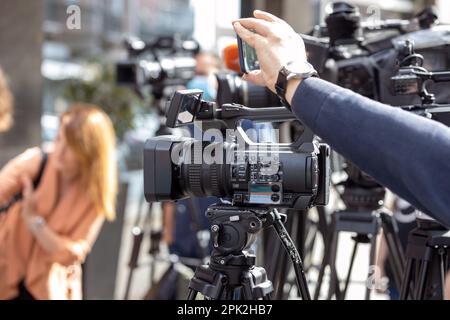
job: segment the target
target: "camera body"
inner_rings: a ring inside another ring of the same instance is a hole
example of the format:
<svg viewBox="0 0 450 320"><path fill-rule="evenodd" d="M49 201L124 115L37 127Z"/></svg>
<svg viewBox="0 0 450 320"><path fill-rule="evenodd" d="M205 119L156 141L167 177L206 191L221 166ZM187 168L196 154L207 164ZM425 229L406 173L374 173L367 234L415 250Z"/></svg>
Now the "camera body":
<svg viewBox="0 0 450 320"><path fill-rule="evenodd" d="M243 105L254 108L260 108L278 106L282 105L278 97L266 87L258 86L244 80L236 73L224 72L220 72L216 74L218 86L216 101L218 105L223 105L229 103L234 103Z"/></svg>
<svg viewBox="0 0 450 320"><path fill-rule="evenodd" d="M153 41L146 43L139 39L135 38L131 38L126 41L126 45L129 56L129 60L117 63L116 68L116 80L119 85L128 86L139 89L150 87L153 94L158 98L162 96L165 88L184 85L195 76L195 69L196 65L195 54L199 52L199 47L198 43L192 40L181 40L177 38L164 36L158 38Z"/></svg>
<svg viewBox="0 0 450 320"><path fill-rule="evenodd" d="M410 48L405 48L404 44L409 38L415 45L416 53L423 56L426 69L433 71L450 69L450 25L434 26L437 17L433 9L427 8L410 20L363 21L356 7L342 2L334 2L332 6L332 12L325 20L325 25L316 26L309 35L302 35L310 61L319 72L322 78L374 100L400 107L422 104L427 95L420 96L426 83L429 90L435 93L433 97L434 101L445 103L450 100L450 91L441 83L434 82L428 84L426 78L416 66L409 65L408 61L402 61L410 52ZM350 162L346 161L345 168L348 178L344 185L348 187L360 187L364 189L376 189L380 187L377 182ZM447 121L446 117L447 111L434 109L433 118L442 122Z"/></svg>
<svg viewBox="0 0 450 320"><path fill-rule="evenodd" d="M304 36L304 41L312 63L319 72L322 78L372 99L392 105L410 105L421 101L416 97L398 96L391 78L399 68L397 61L398 56L402 54L403 47L402 43L409 38L414 43L417 53L424 56L426 63L425 67L431 71L450 70L450 55L449 50L450 36L450 25L434 25L438 18L432 9L428 8L419 13L412 20L403 20L363 21L356 7L342 2L332 4L332 12L326 19L326 24L315 27L309 36ZM444 102L450 100L450 93L442 84L431 84L430 89L436 93L436 100ZM411 78L411 85L418 82Z"/></svg>
<svg viewBox="0 0 450 320"><path fill-rule="evenodd" d="M312 135L291 144L269 143L256 143L250 140L240 125L241 119L265 120L272 119L278 113L278 120L290 120L294 118L291 112L282 107L254 109L235 104L226 104L217 108L215 104L201 100L201 90L182 90L176 92L169 104L167 113L168 117L167 125L173 127L187 124L186 119L194 120L202 120L203 137L193 138L170 136L160 136L147 140L144 151L144 190L147 201L176 200L194 196L198 197L215 196L228 200L233 206L246 207L279 207L305 209L315 205L326 205L328 201L328 192L330 180L329 146L312 141ZM186 118L186 112L192 116ZM208 139L214 135L214 141Z"/></svg>

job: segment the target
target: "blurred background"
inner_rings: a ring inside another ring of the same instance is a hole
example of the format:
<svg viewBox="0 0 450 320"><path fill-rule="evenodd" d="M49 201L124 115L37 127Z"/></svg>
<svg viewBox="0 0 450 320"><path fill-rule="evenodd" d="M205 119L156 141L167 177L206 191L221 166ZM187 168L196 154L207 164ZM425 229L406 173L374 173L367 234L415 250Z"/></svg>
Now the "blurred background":
<svg viewBox="0 0 450 320"><path fill-rule="evenodd" d="M104 107L113 120L119 141L118 150L120 165L121 191L119 195L118 220L105 226L96 245L85 266L85 299L120 299L124 296L131 245L131 230L136 218L143 206L142 175L142 142L153 135L159 126L158 112L154 104L156 99L150 94L139 94L130 88L119 87L116 83L115 64L128 58L128 54L123 41L128 36L136 36L145 41L161 36L177 35L183 38L193 38L198 42L202 51L213 53L222 58L222 49L236 39L231 23L233 19L243 16L250 16L254 9L266 10L286 20L298 32L308 33L313 26L323 21L328 0L100 0L1 0L0 11L4 13L0 21L0 64L7 75L15 98L15 125L11 131L0 136L0 167L28 147L46 144L55 137L58 126L58 117L73 101L92 102ZM375 18L409 18L426 5L436 5L442 22L450 23L450 1L446 0L352 0L346 1L358 6L363 16L380 15ZM148 291L150 272L165 269L164 263L158 265L159 270L150 270L150 261L146 254L150 241L145 238L142 251L129 298L142 298ZM78 9L80 14L79 25L70 20ZM366 270L360 272L363 280Z"/></svg>

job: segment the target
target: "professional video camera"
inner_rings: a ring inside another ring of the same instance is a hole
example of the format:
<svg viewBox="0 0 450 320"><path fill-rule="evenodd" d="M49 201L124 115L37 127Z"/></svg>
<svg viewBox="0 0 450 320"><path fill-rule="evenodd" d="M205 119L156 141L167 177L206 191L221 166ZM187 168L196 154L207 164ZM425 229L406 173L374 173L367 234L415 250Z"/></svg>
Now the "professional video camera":
<svg viewBox="0 0 450 320"><path fill-rule="evenodd" d="M202 92L198 90L182 90L176 92L167 109L167 126L172 128L196 121L202 121L201 125L206 135L214 134L216 138L224 133L227 141L219 140L210 143L192 138L162 136L151 139L147 142L144 153L145 194L147 201L176 200L192 196L215 196L229 199L234 205L247 206L272 206L304 209L314 205L326 205L328 196L328 157L329 151L327 146L303 139L291 144L253 143L247 136L239 124L242 119L265 121L283 121L295 119L292 113L283 107L265 108L250 108L236 104L226 104L219 107L214 103L201 100Z"/></svg>
<svg viewBox="0 0 450 320"><path fill-rule="evenodd" d="M385 20L375 21L371 19L363 22L359 10L355 7L343 2L332 3L332 11L326 19L326 25L316 26L309 36L304 36L306 46L312 63L325 79L375 100L394 105L404 105L417 103L417 99L396 96L392 91L390 79L396 69L396 59L399 53L399 44L407 39L414 41L418 53L423 55L427 63L426 68L433 71L450 69L450 53L449 49L450 37L450 26L442 25L437 25L437 16L432 8L427 8L410 20ZM450 94L443 86L437 85L432 87L433 92L438 92L437 101L449 101Z"/></svg>
<svg viewBox="0 0 450 320"><path fill-rule="evenodd" d="M409 232L408 239L408 244L406 252L406 264L402 281L400 299L405 300L409 298L413 290L415 290L414 299L441 300L445 298L445 285L444 280L448 269L442 263L450 253L450 236L447 228L424 214L416 212L416 219L417 227ZM431 72L427 70L424 56L416 52L413 41L407 40L398 44L398 69L391 79L394 94L401 96L412 95L420 97L420 103L408 106L400 106L405 110L434 120L450 127L450 103L436 103L435 95L429 91L430 84L439 82L448 84L450 80L450 71ZM420 282L416 283L416 277L421 274Z"/></svg>
<svg viewBox="0 0 450 320"><path fill-rule="evenodd" d="M400 106L405 110L410 111L425 117L433 119L450 127L450 104L437 104L435 94L428 91L427 87L432 83L450 82L450 71L429 72L424 66L425 61L424 56L415 52L414 44L411 40L407 40L398 44L399 49L398 62L399 67L397 73L391 78L393 91L395 95L415 95L420 97L421 103L410 106Z"/></svg>
<svg viewBox="0 0 450 320"><path fill-rule="evenodd" d="M145 87L150 86L153 93L157 99L164 95L164 90L185 84L194 77L196 62L194 56L199 50L199 44L193 40L182 40L176 37L170 37L164 36L148 43L136 38L130 38L126 40L126 46L131 60L118 63L116 68L117 74L117 82L122 85L128 85L140 90Z"/></svg>
<svg viewBox="0 0 450 320"><path fill-rule="evenodd" d="M336 2L331 5L331 12L325 21L325 25L315 27L311 34L303 36L310 60L323 78L372 99L428 117L444 123L449 123L450 109L448 103L450 96L449 86L441 83L449 81L449 72L438 72L450 69L450 26L437 26L437 15L431 8L427 8L410 20L363 21L357 8L342 2ZM355 245L350 264L353 267L354 257L358 243L371 243L373 253L375 245L371 241L381 228L387 241L391 269L398 287L405 282L409 290L409 279L402 281L403 272L405 268L403 254L395 225L383 211L382 206L386 190L372 178L363 172L349 161L345 161L344 168L349 178L336 184L341 197L346 206L346 211L334 211L332 229L333 239L330 247L332 259L325 260L321 268L316 294L317 298L320 291L323 273L327 264L334 269L338 235L340 231L354 232ZM328 296L330 299L334 293L337 298L345 296L347 285L342 292L339 286L335 285L338 280L333 269ZM422 233L415 240L413 250L408 249L407 254L413 253L420 257L418 243L427 236ZM350 266L347 276L347 284L351 274ZM366 299L371 294L366 290Z"/></svg>
<svg viewBox="0 0 450 320"><path fill-rule="evenodd" d="M211 223L211 238L214 246L210 264L198 268L190 286L191 292L189 298L194 298L198 292L212 299L229 298L240 288L242 298L247 299L267 298L273 289L264 269L255 266L255 256L248 252L258 232L270 226L274 227L293 261L299 288L304 299L310 298L300 256L283 224L283 217L275 208L288 208L305 209L315 205L326 205L328 201L329 179L329 146L314 141L312 133L307 131L293 144L255 143L250 140L240 125L243 119L255 121L286 121L294 119L294 115L285 107L261 108L250 108L237 104L226 104L219 106L215 103L201 100L202 90L179 90L167 104L167 127L184 126L200 120L204 138L199 139L170 136L160 136L147 140L144 153L144 188L146 201L176 200L194 196L215 196L223 199L221 203L209 207L206 214Z"/></svg>
<svg viewBox="0 0 450 320"><path fill-rule="evenodd" d="M450 69L450 26L441 25L436 26L437 16L432 8L427 8L410 20L373 20L363 21L358 8L344 2L334 2L331 6L331 12L325 20L325 25L316 26L309 35L302 35L311 62L319 72L322 78L375 100L388 104L399 106L419 105L421 101L417 95L399 96L393 88L391 78L398 68L397 64L397 57L401 53L403 41L410 39L414 42L418 53L424 57L427 69L434 71ZM349 177L344 184L348 186L363 187L354 193L344 192L343 197L347 205L359 199L354 207L362 206L376 208L384 197L384 190L369 176L362 172L347 160L346 171ZM428 89L436 93L435 101L446 102L450 100L450 92L441 83L432 83ZM370 189L371 195L365 194L366 189Z"/></svg>

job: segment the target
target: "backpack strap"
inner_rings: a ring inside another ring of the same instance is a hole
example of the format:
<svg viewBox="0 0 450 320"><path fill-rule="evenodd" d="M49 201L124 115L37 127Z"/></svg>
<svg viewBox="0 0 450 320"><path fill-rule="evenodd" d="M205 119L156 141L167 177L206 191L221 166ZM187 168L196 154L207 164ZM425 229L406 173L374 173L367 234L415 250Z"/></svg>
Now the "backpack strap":
<svg viewBox="0 0 450 320"><path fill-rule="evenodd" d="M48 155L45 151L41 151L42 155L39 170L37 175L33 181L33 186L35 190L39 185L43 175L48 159ZM23 198L22 192L20 192L15 195L12 198L7 204L6 206L2 207L0 207L0 214L3 214L7 212L12 206Z"/></svg>

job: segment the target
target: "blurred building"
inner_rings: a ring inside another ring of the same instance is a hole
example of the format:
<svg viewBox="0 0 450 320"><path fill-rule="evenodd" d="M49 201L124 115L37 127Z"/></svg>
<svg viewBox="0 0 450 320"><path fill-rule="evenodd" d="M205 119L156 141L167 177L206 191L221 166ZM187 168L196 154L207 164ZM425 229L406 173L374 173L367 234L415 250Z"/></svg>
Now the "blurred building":
<svg viewBox="0 0 450 320"><path fill-rule="evenodd" d="M0 4L0 10L3 14L0 20L0 65L4 70L8 78L15 100L15 126L7 133L0 135L0 167L11 158L28 147L38 145L40 141L40 125L39 121L42 109L42 79L40 71L41 63L41 51L43 39L42 27L43 13L43 0L30 1L24 0L2 0Z"/></svg>
<svg viewBox="0 0 450 320"><path fill-rule="evenodd" d="M45 0L44 20L43 25L45 40L43 46L43 66L42 70L45 82L44 111L50 113L59 107L56 99L65 80L75 78L89 77L93 70L85 69L87 61L97 60L103 63L108 63L127 58L123 45L126 36L132 35L147 40L156 36L178 34L185 37L191 36L194 28L193 13L189 0L160 1L154 0L86 0L75 1L59 0ZM72 30L67 27L66 22L68 17L67 8L72 4L79 6L81 15L80 30Z"/></svg>

